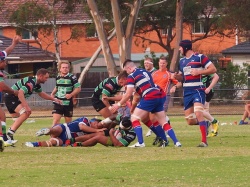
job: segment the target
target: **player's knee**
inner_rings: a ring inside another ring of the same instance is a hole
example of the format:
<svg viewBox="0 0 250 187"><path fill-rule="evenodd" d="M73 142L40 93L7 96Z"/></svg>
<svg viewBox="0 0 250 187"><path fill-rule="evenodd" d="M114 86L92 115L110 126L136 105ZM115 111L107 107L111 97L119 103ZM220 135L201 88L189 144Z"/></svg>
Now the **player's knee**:
<svg viewBox="0 0 250 187"><path fill-rule="evenodd" d="M45 141L49 143L46 144L50 143L51 146L60 146L60 141L56 138L51 138L50 141ZM49 145L48 147L50 147Z"/></svg>
<svg viewBox="0 0 250 187"><path fill-rule="evenodd" d="M200 112L202 112L203 114L204 110L204 107L202 106L194 106L194 111L195 113Z"/></svg>
<svg viewBox="0 0 250 187"><path fill-rule="evenodd" d="M186 120L188 125L194 125L198 122L197 121L195 113L192 113L185 117Z"/></svg>
<svg viewBox="0 0 250 187"><path fill-rule="evenodd" d="M19 116L24 115L28 118L30 115L30 113L27 113L25 108L24 107L19 110L19 115L21 115Z"/></svg>
<svg viewBox="0 0 250 187"><path fill-rule="evenodd" d="M142 119L138 116L133 114L131 116L131 120L132 122L137 120L140 121Z"/></svg>

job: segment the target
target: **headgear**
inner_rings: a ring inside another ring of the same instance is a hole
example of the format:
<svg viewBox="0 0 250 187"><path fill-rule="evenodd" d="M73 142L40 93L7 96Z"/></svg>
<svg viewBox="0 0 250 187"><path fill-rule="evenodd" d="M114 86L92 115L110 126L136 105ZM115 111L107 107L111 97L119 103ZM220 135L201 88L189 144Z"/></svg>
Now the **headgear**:
<svg viewBox="0 0 250 187"><path fill-rule="evenodd" d="M183 48L183 55L186 55L186 53L188 50L192 50L192 42L189 40L182 40L179 45L180 46Z"/></svg>

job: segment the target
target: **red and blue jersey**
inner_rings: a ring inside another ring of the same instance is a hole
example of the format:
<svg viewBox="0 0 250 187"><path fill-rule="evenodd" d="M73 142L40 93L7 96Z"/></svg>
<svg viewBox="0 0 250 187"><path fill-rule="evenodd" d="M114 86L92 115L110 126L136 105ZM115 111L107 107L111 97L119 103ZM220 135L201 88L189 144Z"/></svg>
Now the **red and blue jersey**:
<svg viewBox="0 0 250 187"><path fill-rule="evenodd" d="M205 69L212 63L205 55L201 54L194 53L190 58L186 58L186 57L180 59L179 68L180 72L178 73L181 73L183 77L183 88L186 89L195 89L200 88L204 89L204 86L202 82L202 75L199 75L195 76L191 75L191 69L196 69L200 70L201 69Z"/></svg>
<svg viewBox="0 0 250 187"><path fill-rule="evenodd" d="M135 91L139 94L141 98L145 97L147 94L147 98L150 99L159 98L163 97L159 87L156 86L150 73L143 69L137 68L136 67L135 71L130 74L127 79L127 87L131 87L135 88Z"/></svg>
<svg viewBox="0 0 250 187"><path fill-rule="evenodd" d="M71 137L76 137L81 136L87 133L81 130L79 126L79 124L84 124L82 125L90 126L90 122L89 122L88 118L84 117L80 117L73 121L68 123L69 124L59 124L59 125L62 129L62 131L60 135L58 137L64 142L68 139L73 138Z"/></svg>

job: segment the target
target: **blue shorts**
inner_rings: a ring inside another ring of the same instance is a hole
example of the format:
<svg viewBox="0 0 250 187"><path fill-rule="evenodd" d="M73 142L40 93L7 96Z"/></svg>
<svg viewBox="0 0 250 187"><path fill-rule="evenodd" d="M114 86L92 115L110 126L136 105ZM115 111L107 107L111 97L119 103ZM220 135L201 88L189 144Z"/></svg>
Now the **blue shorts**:
<svg viewBox="0 0 250 187"><path fill-rule="evenodd" d="M139 108L146 111L153 113L160 112L160 111L164 111L164 106L163 108L164 103L166 100L166 95L165 97L152 99L150 100L146 100L143 98L142 97L139 103L138 102L137 108Z"/></svg>
<svg viewBox="0 0 250 187"><path fill-rule="evenodd" d="M57 137L60 138L63 142L64 144L66 140L71 138L74 137L75 137L75 132L81 132L81 130L79 128L78 122L77 125L71 126L67 126L69 127L68 130L68 134L66 128L63 124L58 125L62 128L62 131L60 135Z"/></svg>
<svg viewBox="0 0 250 187"><path fill-rule="evenodd" d="M193 107L194 103L200 103L204 105L205 103L205 91L201 89L188 89L184 90L184 110L186 110L192 107Z"/></svg>

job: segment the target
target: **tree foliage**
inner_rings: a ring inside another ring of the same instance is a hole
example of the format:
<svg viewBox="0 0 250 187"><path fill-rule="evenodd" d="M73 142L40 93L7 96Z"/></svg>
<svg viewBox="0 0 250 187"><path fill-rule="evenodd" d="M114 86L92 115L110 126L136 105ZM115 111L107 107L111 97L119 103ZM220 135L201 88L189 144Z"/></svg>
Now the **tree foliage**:
<svg viewBox="0 0 250 187"><path fill-rule="evenodd" d="M219 95L220 98L231 99L235 99L241 90L246 88L248 84L248 80L247 77L248 73L250 70L250 65L248 64L244 64L243 67L239 66L240 65L235 65L231 62L232 63L229 63L225 69L219 69L218 73L220 76L220 89L225 90L225 91L220 92Z"/></svg>

